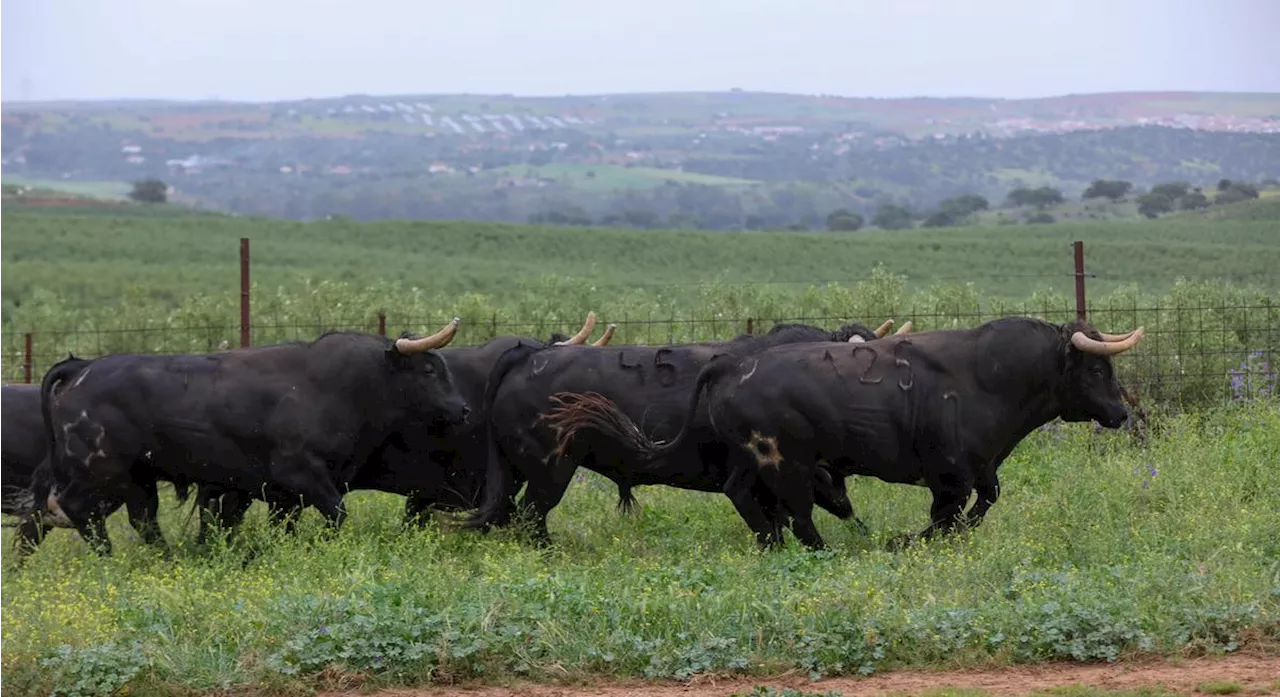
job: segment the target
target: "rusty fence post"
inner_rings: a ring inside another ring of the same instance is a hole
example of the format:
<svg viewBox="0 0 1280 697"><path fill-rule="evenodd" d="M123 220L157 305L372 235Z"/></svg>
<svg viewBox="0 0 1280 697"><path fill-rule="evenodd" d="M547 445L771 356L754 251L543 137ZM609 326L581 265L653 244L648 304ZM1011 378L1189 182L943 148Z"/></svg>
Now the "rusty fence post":
<svg viewBox="0 0 1280 697"><path fill-rule="evenodd" d="M250 255L249 238L243 236L240 240L240 279L241 291L240 314L240 347L250 347Z"/></svg>
<svg viewBox="0 0 1280 697"><path fill-rule="evenodd" d="M381 311L378 314L378 332L381 337L386 338L386 316L385 312Z"/></svg>
<svg viewBox="0 0 1280 697"><path fill-rule="evenodd" d="M753 335L754 329L754 318L748 317L746 324L746 335Z"/></svg>
<svg viewBox="0 0 1280 697"><path fill-rule="evenodd" d="M24 372L24 383L31 384L33 377L33 340L31 332L24 333L24 362L23 366Z"/></svg>
<svg viewBox="0 0 1280 697"><path fill-rule="evenodd" d="M1086 314L1085 276L1084 257L1084 247L1082 241L1073 241L1075 272L1076 312L1078 319L1085 320Z"/></svg>

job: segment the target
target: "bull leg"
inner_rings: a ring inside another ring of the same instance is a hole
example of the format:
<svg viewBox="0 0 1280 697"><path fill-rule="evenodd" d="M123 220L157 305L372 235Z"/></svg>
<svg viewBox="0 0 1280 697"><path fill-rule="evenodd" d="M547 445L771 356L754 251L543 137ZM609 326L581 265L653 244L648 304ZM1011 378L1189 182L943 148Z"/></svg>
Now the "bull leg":
<svg viewBox="0 0 1280 697"><path fill-rule="evenodd" d="M435 502L430 497L424 496L417 492L415 492L405 497L404 521L406 525L415 525L423 528L430 517L431 509Z"/></svg>
<svg viewBox="0 0 1280 697"><path fill-rule="evenodd" d="M240 525L253 500L246 492L233 489L222 490L211 485L201 485L198 496L197 506L200 512L200 520L197 543L203 546L207 541L213 527L234 532Z"/></svg>
<svg viewBox="0 0 1280 697"><path fill-rule="evenodd" d="M573 476L577 469L577 464L564 457L553 456L554 464L538 476L529 478L524 501L532 508L535 539L540 546L548 546L551 542L547 522L548 513L559 504L572 481Z"/></svg>
<svg viewBox="0 0 1280 697"><path fill-rule="evenodd" d="M135 481L126 494L125 503L129 520L144 542L151 545L162 546L164 541L158 522L159 498L155 479L141 482Z"/></svg>
<svg viewBox="0 0 1280 697"><path fill-rule="evenodd" d="M762 464L759 470L761 480L773 491L779 502L780 508L791 517L791 528L796 537L807 547L812 550L823 550L826 546L813 521L814 494L813 483L815 476L815 465L787 460L785 465L780 459L775 465Z"/></svg>
<svg viewBox="0 0 1280 697"><path fill-rule="evenodd" d="M346 510L341 496L329 475L327 466L321 458L309 452L285 453L275 449L271 456L270 473L275 484L286 491L301 497L300 505L312 505L327 519L333 529L340 528L346 516Z"/></svg>
<svg viewBox="0 0 1280 697"><path fill-rule="evenodd" d="M723 491L750 529L755 533L758 546L763 549L774 547L781 542L780 528L776 518L768 514L753 491L756 475L744 466L736 466L731 471L731 475L723 487Z"/></svg>
<svg viewBox="0 0 1280 697"><path fill-rule="evenodd" d="M915 536L909 536L906 540L896 539L890 542L889 548L895 552L916 541L927 541L940 532L945 534L953 531L964 520L964 509L973 491L973 479L966 468L957 466L954 458L949 458L944 468L938 467L939 472L928 481L933 497L930 514L931 524Z"/></svg>
<svg viewBox="0 0 1280 697"><path fill-rule="evenodd" d="M1000 488L998 477L994 466L979 468L975 481L975 488L977 495L977 500L966 516L967 525L971 528L977 527L982 521L985 515L999 498Z"/></svg>
<svg viewBox="0 0 1280 697"><path fill-rule="evenodd" d="M112 546L106 525L106 516L96 511L88 516L87 520L77 525L77 531L93 551L100 556L110 556L112 552Z"/></svg>

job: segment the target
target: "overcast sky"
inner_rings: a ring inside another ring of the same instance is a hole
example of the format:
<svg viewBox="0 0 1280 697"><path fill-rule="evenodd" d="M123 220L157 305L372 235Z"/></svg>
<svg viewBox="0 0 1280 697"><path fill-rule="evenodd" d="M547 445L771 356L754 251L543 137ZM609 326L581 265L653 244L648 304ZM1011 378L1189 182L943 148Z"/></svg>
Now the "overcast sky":
<svg viewBox="0 0 1280 697"><path fill-rule="evenodd" d="M532 95L743 89L859 96L977 96L1010 98L1121 90L1280 91L1280 0L608 0L3 0L2 99L149 98L266 100L366 93L508 93Z"/></svg>

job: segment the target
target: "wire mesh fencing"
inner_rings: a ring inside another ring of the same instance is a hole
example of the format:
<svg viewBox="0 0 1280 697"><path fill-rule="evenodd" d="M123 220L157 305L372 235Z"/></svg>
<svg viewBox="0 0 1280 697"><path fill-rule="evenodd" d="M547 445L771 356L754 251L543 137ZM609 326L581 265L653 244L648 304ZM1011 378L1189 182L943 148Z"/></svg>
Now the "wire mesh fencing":
<svg viewBox="0 0 1280 697"><path fill-rule="evenodd" d="M1087 320L1101 331L1121 334L1142 325L1146 336L1135 349L1115 358L1119 379L1130 393L1143 401L1187 406L1274 396L1277 390L1277 349L1280 345L1280 307L1265 299L1259 301L1212 305L1192 302L1149 305L1115 303L1087 306ZM890 317L900 326L909 320L916 331L973 327L1004 316L1030 316L1061 324L1076 317L1076 308L1065 302L1027 303L977 304L859 308L860 316L729 317L722 314L600 317L593 338L610 322L618 327L610 345L654 345L731 339L744 334L762 334L780 323L805 323L833 330L851 321L874 327ZM240 324L184 325L159 320L146 326L119 328L93 327L72 329L44 328L7 332L4 337L2 375L4 382L39 382L46 369L69 354L89 358L113 353L164 354L217 352L240 346ZM312 340L328 330L352 330L396 336L405 331L418 335L435 332L452 317L397 316L389 312L350 316L275 319L249 327L253 345ZM454 346L478 345L500 335L521 335L548 341L553 333L572 334L582 325L551 317L521 318L494 313L483 317L463 317Z"/></svg>

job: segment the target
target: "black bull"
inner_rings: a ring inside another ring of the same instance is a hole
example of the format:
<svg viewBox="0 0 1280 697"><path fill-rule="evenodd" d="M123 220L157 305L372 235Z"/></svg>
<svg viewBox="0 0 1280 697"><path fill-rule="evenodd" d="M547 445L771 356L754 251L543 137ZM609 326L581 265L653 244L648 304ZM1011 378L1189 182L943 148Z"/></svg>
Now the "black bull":
<svg viewBox="0 0 1280 697"><path fill-rule="evenodd" d="M138 462L149 454L160 478L206 482L239 490L276 487L315 507L335 526L346 516L339 490L388 433L406 423L427 422L450 425L464 424L470 408L456 388L447 365L436 350L456 336L458 319L430 337L389 339L357 332L329 332L315 340L197 355L108 355L84 365L68 360L49 370L42 383L43 418L51 446L52 485L32 492L55 515L69 520L86 539L93 539L102 551L110 551L109 539L97 536L94 523L104 502L121 499L138 483Z"/></svg>
<svg viewBox="0 0 1280 697"><path fill-rule="evenodd" d="M467 423L444 431L425 425L413 425L393 431L375 450L347 484L346 491L373 490L405 496L405 521L418 520L432 508L444 510L468 510L478 505L483 487L485 447L485 414L481 409L486 381L492 369L503 353L520 343L538 346L559 344L585 345L596 324L596 313L589 312L581 329L572 337L556 332L544 343L532 337L518 336L499 336L479 346L441 348L439 353L449 367L456 387L473 410ZM208 510L207 519L216 518L222 527L237 526L258 492L232 491L222 487L202 484L198 489L197 506ZM265 496L275 518L299 511L299 506L273 492ZM616 325L610 324L599 338L588 345L597 347L607 345L616 331ZM200 539L205 539L206 527L202 519Z"/></svg>
<svg viewBox="0 0 1280 697"><path fill-rule="evenodd" d="M811 481L818 460L825 460L839 474L871 475L887 482L923 485L933 494L929 526L915 537L923 540L964 523L975 527L999 497L998 467L1027 434L1056 417L1068 421L1095 420L1106 428L1118 428L1128 417L1109 357L1130 349L1144 336L1142 327L1124 336L1103 335L1079 319L1061 326L1030 318L1005 318L972 329L938 331L886 338L849 348L809 344L778 346L751 356L727 356L706 366L687 395L683 428L665 445L645 436L622 408L598 394L558 394L564 406L548 419L566 441L600 434L645 461L659 460L681 450L692 439L703 438L702 412L710 411L717 432L738 447L740 467L729 476L740 487L763 481L794 517L793 531L811 549L825 546L811 519L813 500ZM964 508L976 488L978 499L966 516Z"/></svg>
<svg viewBox="0 0 1280 697"><path fill-rule="evenodd" d="M74 527L69 521L41 510L33 493L37 489L48 490L52 482L52 470L47 457L50 443L41 412L41 389L39 385L7 384L3 386L3 441L0 447L3 483L2 513L18 517L15 551L20 555L33 550L48 531L58 527ZM153 524L158 506L158 495L148 455L135 464L135 485L121 497L102 500L99 504L99 515L94 517L95 536L105 535L105 517L122 505L127 506L129 520L146 540L159 540L158 528ZM175 491L180 500L185 500L189 490L183 483L175 482ZM90 361L71 357L65 363L88 365Z"/></svg>
<svg viewBox="0 0 1280 697"><path fill-rule="evenodd" d="M507 524L516 508L514 498L522 479L527 482L524 505L533 511L536 537L544 543L549 541L545 517L560 502L578 466L587 467L618 483L629 503L631 486L657 484L702 491L723 491L763 541L777 536L786 521L773 513L778 509L768 490L750 485L738 487L728 477L736 453L714 432L703 411L694 417L691 435L680 448L667 452L661 461L640 466L615 438L585 437L571 448L554 431L540 424L557 391L604 392L627 412L659 432L674 432L681 421L687 392L702 368L716 356L727 352L748 353L779 344L801 342L848 343L875 339L888 331L891 320L874 332L859 324L848 325L835 332L805 325L779 325L765 336L741 336L734 340L659 347L619 346L588 351L573 347L518 346L506 354L494 368L484 400L490 430L488 468L483 506L462 525L472 529ZM853 515L842 477L835 481L825 470L816 469L805 484L823 507L845 520Z"/></svg>

